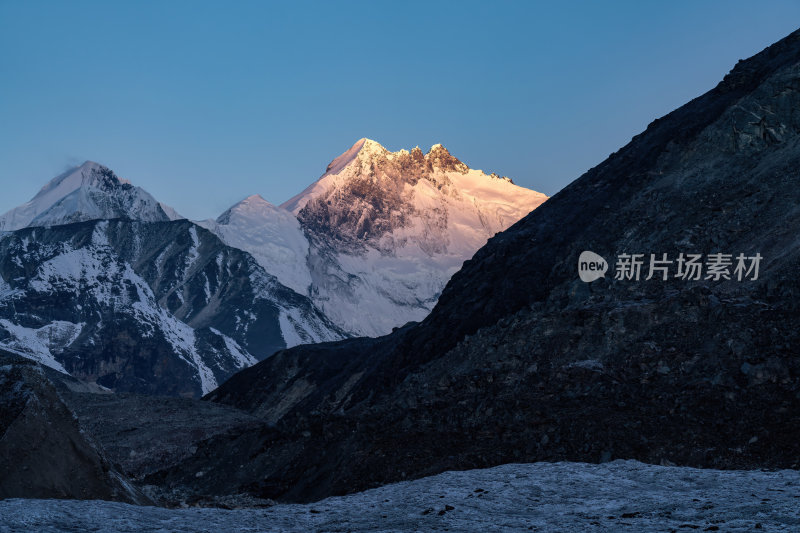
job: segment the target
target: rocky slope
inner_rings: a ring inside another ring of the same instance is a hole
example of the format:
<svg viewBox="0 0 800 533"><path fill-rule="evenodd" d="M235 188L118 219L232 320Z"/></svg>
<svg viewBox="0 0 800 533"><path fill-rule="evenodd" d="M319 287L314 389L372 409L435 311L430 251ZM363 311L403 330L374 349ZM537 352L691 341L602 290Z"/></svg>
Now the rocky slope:
<svg viewBox="0 0 800 533"><path fill-rule="evenodd" d="M311 298L333 322L349 333L373 336L383 334L410 321L422 320L431 310L448 279L489 237L511 225L547 199L545 195L514 185L511 180L470 169L439 144L425 154L418 148L391 152L373 140L362 139L330 163L322 177L297 196L278 208L255 196L238 203L214 221L203 223L227 243L251 253L267 271L275 274L282 283Z"/></svg>
<svg viewBox="0 0 800 533"><path fill-rule="evenodd" d="M0 498L44 498L101 499L143 504L150 502L120 474L93 441L82 432L71 411L67 408L40 365L0 349Z"/></svg>
<svg viewBox="0 0 800 533"><path fill-rule="evenodd" d="M556 459L599 461L622 458L706 467L797 467L800 454L800 385L798 293L800 205L800 31L737 65L717 87L648 126L647 130L502 234L495 236L450 280L429 318L378 339L359 339L287 350L235 376L207 398L246 409L275 424L281 434L260 438L245 434L206 442L204 457L228 453L250 458L251 475L231 474L224 460L204 460L205 491L245 486L259 496L306 500L447 470ZM762 255L758 279L706 279L676 278L676 264L667 279L634 280L614 279L615 259L623 253L676 257L681 253ZM609 259L610 275L589 285L577 279L578 255L589 249ZM183 467L163 471L160 480L197 490L193 474L201 464L190 459Z"/></svg>

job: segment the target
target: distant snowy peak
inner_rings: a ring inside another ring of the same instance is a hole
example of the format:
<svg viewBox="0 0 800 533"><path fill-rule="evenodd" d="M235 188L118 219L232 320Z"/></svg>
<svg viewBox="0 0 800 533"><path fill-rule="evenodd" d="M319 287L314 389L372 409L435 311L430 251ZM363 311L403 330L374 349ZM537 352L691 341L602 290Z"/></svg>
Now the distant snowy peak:
<svg viewBox="0 0 800 533"><path fill-rule="evenodd" d="M28 202L0 216L0 230L11 231L31 226L50 226L97 219L108 219L119 218L143 221L168 221L182 218L175 210L156 201L150 194L126 180L120 178L107 167L91 161L87 161L80 166L72 169L56 177L49 182Z"/></svg>
<svg viewBox="0 0 800 533"><path fill-rule="evenodd" d="M409 321L422 320L431 310L448 280L492 235L506 229L548 199L545 195L513 184L510 179L471 169L440 144L434 144L426 154L419 147L393 152L370 139L361 139L330 163L321 178L280 207L294 214L299 222L297 234L306 236L308 256L302 279L311 281L309 296L335 324L354 334L373 336L385 334ZM271 250L267 243L258 246L250 239L238 245L233 235L222 239L257 256L260 250ZM266 271L274 272L274 268L260 260ZM299 277L300 268L294 268L292 274ZM292 286L276 273L284 284Z"/></svg>
<svg viewBox="0 0 800 533"><path fill-rule="evenodd" d="M328 165L324 174L314 183L299 194L284 203L281 207L297 214L311 198L321 195L333 185L352 175L371 174L375 172L376 168L391 165L398 167L403 175L417 174L421 171L429 173L440 172L455 172L464 173L468 171L469 167L456 158L441 144L434 144L426 155L418 146L410 151L403 149L393 153L372 139L362 138L349 149L336 158Z"/></svg>
<svg viewBox="0 0 800 533"><path fill-rule="evenodd" d="M297 216L307 233L327 241L334 241L353 251L368 245L386 252L392 252L414 241L429 255L460 249L456 254L470 256L491 235L506 228L537 207L548 198L543 194L514 185L509 179L471 169L440 144L434 145L426 154L419 148L390 152L374 140L361 139L329 165L326 173L303 192L281 206ZM470 242L460 246L465 239Z"/></svg>
<svg viewBox="0 0 800 533"><path fill-rule="evenodd" d="M363 138L355 143L352 147L336 158L327 166L325 174L337 174L363 151L364 154L374 154L372 153L383 154L388 153L388 150L378 143L369 139Z"/></svg>
<svg viewBox="0 0 800 533"><path fill-rule="evenodd" d="M213 232L228 245L250 253L265 270L276 277L284 285L303 295L307 295L311 281L310 274L305 266L309 248L308 242L297 219L292 213L265 200L259 195L253 195L239 202L227 210L214 221L203 221L198 223Z"/></svg>
<svg viewBox="0 0 800 533"><path fill-rule="evenodd" d="M258 218L269 217L277 213L282 213L286 211L272 204L259 195L255 194L248 197L232 206L217 218L216 222L220 224L230 224L232 219L243 218Z"/></svg>

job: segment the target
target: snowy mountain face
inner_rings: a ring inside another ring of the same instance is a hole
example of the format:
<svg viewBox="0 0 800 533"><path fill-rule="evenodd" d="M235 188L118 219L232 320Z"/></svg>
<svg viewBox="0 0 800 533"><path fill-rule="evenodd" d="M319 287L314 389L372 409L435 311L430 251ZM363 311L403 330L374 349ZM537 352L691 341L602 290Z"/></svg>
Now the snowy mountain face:
<svg viewBox="0 0 800 533"><path fill-rule="evenodd" d="M425 154L418 148L390 152L375 141L362 139L329 164L324 175L310 187L278 208L254 196L233 207L209 227L229 245L248 251L282 283L310 297L334 323L352 334L378 336L410 321L419 321L429 313L449 278L488 238L510 226L547 199L545 195L516 186L508 179L470 169L438 144Z"/></svg>
<svg viewBox="0 0 800 533"><path fill-rule="evenodd" d="M510 181L470 169L437 144L427 155L418 149L393 153L365 138L331 163L321 179L280 208L255 195L243 200L214 220L192 223L100 164L88 162L49 181L32 200L0 217L0 282L0 346L58 370L114 390L197 396L209 392L233 373L288 346L342 339L352 334L381 335L409 321L422 319L432 308L449 277L494 233L505 228L545 200L545 196L513 185Z"/></svg>
<svg viewBox="0 0 800 533"><path fill-rule="evenodd" d="M326 320L308 299L281 285L247 254L224 245L212 234L188 221L144 223L120 220L105 220L43 228L27 228L0 236L0 346L74 376L119 391L198 396L213 389L233 373L290 345L342 338L343 334Z"/></svg>
<svg viewBox="0 0 800 533"><path fill-rule="evenodd" d="M303 343L342 339L346 334L334 325L306 297L283 285L247 253L224 245L217 237L156 201L150 194L122 179L100 164L88 162L53 179L29 202L0 217L0 279L0 346L60 371L114 390L197 396L205 394L235 372L283 348ZM211 225L220 233L241 244L255 235L267 240L258 249L260 262L272 265L277 272L291 276L291 261L306 254L283 228L251 227L253 233L229 231L247 225L247 202L243 202ZM276 207L276 218L299 233L299 223L289 212L281 219ZM289 252L281 253L282 237Z"/></svg>
<svg viewBox="0 0 800 533"><path fill-rule="evenodd" d="M161 204L145 191L116 176L111 170L94 162L86 161L83 165L59 175L43 187L32 200L0 216L0 231L11 231L31 226L49 226L98 219L109 219L120 218L145 221L166 221L182 218L171 208Z"/></svg>
<svg viewBox="0 0 800 533"><path fill-rule="evenodd" d="M514 185L510 180L470 169L440 145L435 145L426 155L418 148L390 152L374 141L363 139L329 165L327 172L317 182L282 206L296 214L312 245L308 265L312 279L312 298L332 320L349 331L372 336L384 334L410 321L418 321L427 316L450 277L494 234L505 229L545 201L545 195Z"/></svg>
<svg viewBox="0 0 800 533"><path fill-rule="evenodd" d="M292 213L271 204L258 195L254 195L236 204L215 220L203 221L199 224L216 233L226 244L248 252L270 273L278 278L283 284L301 294L307 294L311 283L310 273L305 265L309 250L309 244L297 219Z"/></svg>

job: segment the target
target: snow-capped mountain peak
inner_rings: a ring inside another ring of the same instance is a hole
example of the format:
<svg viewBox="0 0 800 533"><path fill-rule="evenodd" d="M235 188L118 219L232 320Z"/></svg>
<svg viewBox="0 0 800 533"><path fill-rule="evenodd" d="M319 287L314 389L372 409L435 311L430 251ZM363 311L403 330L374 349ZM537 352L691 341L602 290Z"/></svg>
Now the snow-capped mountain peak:
<svg viewBox="0 0 800 533"><path fill-rule="evenodd" d="M165 221L183 218L171 208L159 203L148 193L142 189L134 186L127 180L120 178L107 167L92 161L86 161L81 165L58 175L49 182L28 202L0 216L0 230L10 231L30 226L49 226L96 219L121 218L146 221Z"/></svg>
<svg viewBox="0 0 800 533"><path fill-rule="evenodd" d="M292 213L267 201L257 194L248 197L232 206L216 219L199 222L200 225L215 233L227 244L250 253L269 273L277 277L282 284L303 295L307 294L311 280L308 270L305 266L309 245L298 220Z"/></svg>
<svg viewBox="0 0 800 533"><path fill-rule="evenodd" d="M321 177L299 194L284 203L281 207L297 215L306 205L310 199L324 195L328 191L354 179L372 178L373 183L378 175L387 175L386 169L391 166L396 172L392 175L402 180L410 178L413 182L420 173L431 173L435 171L467 173L469 167L456 158L441 144L434 144L426 155L418 146L409 151L404 149L394 152L390 151L376 141L366 138L361 138L348 149L330 163Z"/></svg>
<svg viewBox="0 0 800 533"><path fill-rule="evenodd" d="M296 216L309 245L307 263L311 281L310 296L334 322L351 332L370 335L382 334L410 320L419 320L429 312L449 277L494 234L507 228L547 199L545 195L513 184L509 179L471 169L440 144L434 144L426 154L419 147L392 152L371 139L362 138L330 163L321 177L298 195L280 206ZM238 247L229 236L226 241Z"/></svg>
<svg viewBox="0 0 800 533"><path fill-rule="evenodd" d="M108 191L118 188L132 188L130 181L120 178L107 167L96 162L86 161L81 165L69 170L54 178L42 187L35 197L28 203L35 203L42 207L49 207L68 194L81 187L92 187Z"/></svg>
<svg viewBox="0 0 800 533"><path fill-rule="evenodd" d="M463 240L450 234L455 228L460 234L467 227L470 233L480 233L480 238L469 240L470 256L486 238L507 227L547 199L545 195L520 187L495 175L472 169L455 157L442 144L436 144L425 154L417 147L411 150L389 151L375 141L361 139L329 165L326 173L304 191L280 206L297 216L307 233L338 242L351 249L363 249L363 245L368 244L385 252L393 252L407 245L417 245L428 255L447 253L447 248Z"/></svg>
<svg viewBox="0 0 800 533"><path fill-rule="evenodd" d="M453 156L450 153L442 144L434 144L425 156L425 160L430 168L435 168L447 171L456 171L462 173L466 173L469 169L469 167Z"/></svg>
<svg viewBox="0 0 800 533"><path fill-rule="evenodd" d="M325 175L333 174L337 174L357 158L365 159L374 156L386 155L390 152L378 142L367 138L361 138L349 149L333 160L326 169Z"/></svg>
<svg viewBox="0 0 800 533"><path fill-rule="evenodd" d="M228 224L231 218L237 216L259 215L266 211L271 211L279 208L265 200L260 194L256 194L247 197L234 205L217 218L216 222L220 224Z"/></svg>

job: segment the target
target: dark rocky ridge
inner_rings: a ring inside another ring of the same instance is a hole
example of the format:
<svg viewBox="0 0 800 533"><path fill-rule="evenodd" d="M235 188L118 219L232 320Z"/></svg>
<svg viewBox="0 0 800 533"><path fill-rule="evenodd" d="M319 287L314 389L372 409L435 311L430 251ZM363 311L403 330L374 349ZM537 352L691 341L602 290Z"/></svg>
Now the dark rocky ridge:
<svg viewBox="0 0 800 533"><path fill-rule="evenodd" d="M270 431L268 424L258 418L231 407L193 399L123 393L102 394L82 388L80 382L72 384L67 376L53 372L50 376L64 402L76 416L83 431L91 436L102 448L103 453L119 472L136 485L155 503L168 507L186 504L231 507L264 505L270 503L237 490L222 493L209 491L197 491L191 493L162 484L154 484L144 481L152 474L185 462L203 449L202 443L212 438L224 439L234 435L247 434L259 435ZM202 480L204 472L203 467L194 473L198 482Z"/></svg>
<svg viewBox="0 0 800 533"><path fill-rule="evenodd" d="M132 486L113 466L93 440L81 432L77 422L40 365L0 349L0 448L0 499L12 497L33 498L105 499L133 503L149 503L148 499Z"/></svg>
<svg viewBox="0 0 800 533"><path fill-rule="evenodd" d="M307 500L449 469L489 466L505 462L565 459L592 461L625 458L713 467L797 467L800 454L800 332L798 292L800 200L800 33L796 32L736 67L717 87L661 119L513 227L490 240L451 280L429 318L380 339L360 339L287 350L233 377L207 399L246 408L276 424L282 433L261 439L248 435L206 442L206 457L229 449L251 458L253 476L237 483L262 496ZM758 281L599 281L587 286L576 278L577 256L584 249L612 258L621 253L761 253L764 259ZM161 472L159 480L199 490L189 475L196 463ZM227 489L225 464L213 461L205 467Z"/></svg>
<svg viewBox="0 0 800 533"><path fill-rule="evenodd" d="M179 506L187 504L224 507L263 506L272 503L248 494L229 493L218 495L199 492L191 494L165 486L149 485L141 482L147 475L178 464L197 453L201 443L211 437L247 433L258 435L270 430L265 421L230 407L186 398L114 393L0 349L0 498L20 498L101 499L146 505Z"/></svg>

